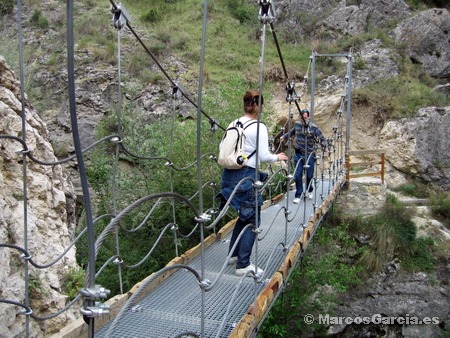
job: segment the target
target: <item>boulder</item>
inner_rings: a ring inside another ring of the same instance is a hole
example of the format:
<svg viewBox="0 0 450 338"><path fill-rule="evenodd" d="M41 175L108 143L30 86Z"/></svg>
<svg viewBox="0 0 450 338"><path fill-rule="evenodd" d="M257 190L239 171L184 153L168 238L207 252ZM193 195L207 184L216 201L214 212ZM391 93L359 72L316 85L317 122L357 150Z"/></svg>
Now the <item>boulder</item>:
<svg viewBox="0 0 450 338"><path fill-rule="evenodd" d="M402 45L412 62L421 64L424 70L432 76L440 78L448 78L450 75L450 46L449 42L450 36L450 13L447 9L442 8L438 9L431 9L420 12L412 17L400 23L396 28L391 31L391 34L396 41Z"/></svg>

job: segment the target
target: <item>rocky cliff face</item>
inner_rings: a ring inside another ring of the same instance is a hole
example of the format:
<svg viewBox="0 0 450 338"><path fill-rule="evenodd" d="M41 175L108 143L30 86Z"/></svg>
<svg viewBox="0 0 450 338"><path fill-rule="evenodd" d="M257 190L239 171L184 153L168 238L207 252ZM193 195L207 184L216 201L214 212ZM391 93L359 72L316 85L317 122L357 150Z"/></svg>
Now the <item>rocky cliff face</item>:
<svg viewBox="0 0 450 338"><path fill-rule="evenodd" d="M75 224L75 197L72 184L60 165L41 165L22 155L21 150L27 149L32 156L40 161L49 163L57 161L49 141L49 134L45 124L29 102L25 101L25 123L22 127L22 107L19 83L1 55L0 57L0 136L0 230L0 243L25 249L31 260L39 265L45 265L55 260L68 246L73 238L73 232ZM72 269L76 269L75 250L71 249L63 258L49 268L41 269L28 263L30 282L29 304L35 316L42 317L55 313L65 307L67 298L62 292L64 278ZM21 251L12 247L4 247L0 249L1 264L0 275L0 298L25 304L25 261ZM0 302L0 337L18 337L24 335L25 323L25 316L19 314L23 308ZM42 322L32 320L30 330L32 337L39 337L46 333L56 332L75 316L70 311L53 319ZM26 144L22 144L15 138L22 139L24 127L26 135Z"/></svg>
<svg viewBox="0 0 450 338"><path fill-rule="evenodd" d="M380 146L388 151L386 154L389 161L396 169L402 172L421 177L427 182L436 184L446 190L450 190L450 167L446 164L450 163L450 154L448 150L450 146L450 106L441 108L433 107L420 109L416 117L388 122L383 128L380 135Z"/></svg>

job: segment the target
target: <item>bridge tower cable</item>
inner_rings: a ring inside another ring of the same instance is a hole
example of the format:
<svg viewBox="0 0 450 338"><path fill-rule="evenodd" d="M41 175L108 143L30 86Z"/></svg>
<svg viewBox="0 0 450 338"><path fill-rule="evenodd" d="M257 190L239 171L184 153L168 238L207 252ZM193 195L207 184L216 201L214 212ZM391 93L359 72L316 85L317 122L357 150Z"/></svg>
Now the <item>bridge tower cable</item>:
<svg viewBox="0 0 450 338"><path fill-rule="evenodd" d="M131 19L126 9L120 3L115 10L111 10L113 16L112 18L113 24L117 31L117 71L118 81L117 92L118 96L117 113L117 134L119 135L119 139L115 143L115 152L111 185L112 197L112 204L113 214L116 215L117 213L116 184L116 179L118 179L119 172L118 168L118 164L120 149L120 144L122 140L122 98L123 94L122 91L121 68L121 33L126 24ZM119 238L119 229L117 228L114 235L115 237L115 243L117 259L113 260L118 269L119 285L120 293L123 294L122 265L123 261L121 258Z"/></svg>
<svg viewBox="0 0 450 338"><path fill-rule="evenodd" d="M21 106L22 128L22 139L24 144L26 144L26 127L25 94L24 68L23 45L22 14L22 0L18 0L18 10L17 14L18 20L19 54L19 65L20 87ZM26 148L25 146L21 152L23 164L22 169L24 201L23 205L24 227L24 248L25 252L28 252L28 201L27 170L27 163ZM24 260L25 297L25 307L19 312L25 315L25 321L27 338L30 333L30 322L29 315L33 314L30 308L29 287L29 264L28 259L32 257L28 255L21 255Z"/></svg>
<svg viewBox="0 0 450 338"><path fill-rule="evenodd" d="M269 23L274 41L277 51L282 68L285 77L286 85L286 89L289 95L293 97L297 95L298 99L292 101L296 106L299 113L302 112L298 102L300 98L300 95L296 93L294 83L294 81L289 78L287 70L278 40L273 22L275 17L274 15L275 11L273 8L273 4L269 7L272 8L270 16L266 15L271 19ZM308 79L305 75L305 81ZM305 123L303 116L301 117ZM263 2L263 0L260 1ZM288 95L287 98L288 101Z"/></svg>
<svg viewBox="0 0 450 338"><path fill-rule="evenodd" d="M259 144L260 132L260 125L261 117L264 112L264 107L262 102L264 79L264 69L266 34L267 25L274 20L274 11L270 0L260 0L259 3L260 7L258 16L262 27L260 60L259 83L259 90L258 105L259 113L257 118L257 122L256 144ZM258 203L255 203L255 224L253 226L253 231L255 234L256 239L254 247L255 253L255 266L258 266L259 255L258 254L258 237L262 230L257 226L260 222L260 216ZM258 196L263 185L259 178L259 161L255 160L255 177L259 179L253 183L254 193L254 200L258 202ZM259 159L259 147L256 147L255 158ZM255 276L255 282L257 282L256 274Z"/></svg>
<svg viewBox="0 0 450 338"><path fill-rule="evenodd" d="M89 338L94 336L94 319L107 311L99 300L106 298L110 292L95 283L95 237L89 189L80 140L76 109L74 69L74 23L73 0L67 0L67 60L68 82L69 104L73 138L82 188L85 207L88 238L89 257L86 276L85 287L81 292L84 298L83 305L81 312L85 320L89 326L88 334Z"/></svg>
<svg viewBox="0 0 450 338"><path fill-rule="evenodd" d="M209 221L210 219L209 215L203 212L203 201L202 182L201 153L202 146L201 142L202 98L204 74L204 64L206 40L207 14L208 0L203 0L203 7L202 33L201 44L200 62L199 71L199 78L197 98L197 180L199 195L198 202L199 200L199 214L200 214L196 220L200 225L200 235L201 257L201 276L202 282L205 278L205 236L204 229L205 223ZM205 283L201 283L201 330L202 337L205 331L206 303L205 297L206 297Z"/></svg>

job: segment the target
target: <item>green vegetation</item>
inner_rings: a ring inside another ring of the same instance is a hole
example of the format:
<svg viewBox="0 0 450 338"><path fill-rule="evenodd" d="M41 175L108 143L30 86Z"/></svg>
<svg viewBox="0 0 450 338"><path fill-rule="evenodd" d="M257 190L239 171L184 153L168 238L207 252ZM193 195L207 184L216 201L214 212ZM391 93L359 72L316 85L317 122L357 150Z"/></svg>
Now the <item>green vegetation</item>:
<svg viewBox="0 0 450 338"><path fill-rule="evenodd" d="M49 27L49 23L47 19L43 16L41 11L39 10L35 10L30 19L30 23L35 26L41 29L45 29Z"/></svg>
<svg viewBox="0 0 450 338"><path fill-rule="evenodd" d="M9 14L13 12L15 0L0 0L0 14L3 15Z"/></svg>
<svg viewBox="0 0 450 338"><path fill-rule="evenodd" d="M417 182L413 182L415 183L409 183L403 184L392 190L399 192L400 192L408 196L410 196L418 198L424 198L428 197L430 193L429 192L427 186L423 183Z"/></svg>
<svg viewBox="0 0 450 338"><path fill-rule="evenodd" d="M449 248L441 243L437 245L434 240L428 237L416 237L416 229L408 209L392 196L389 196L381 213L365 218L345 218L342 210L331 212L318 230L306 255L292 273L284 294L278 299L261 328L258 337L296 337L300 335L311 336L320 336L325 333L326 328L316 323L308 325L304 323L303 317L307 314L314 314L316 319L319 313L332 315L335 307L344 293L355 291L366 282L368 277L382 270L393 260L399 262L401 271L422 271L431 272L440 258L445 265ZM363 245L355 238L369 238L367 244Z"/></svg>
<svg viewBox="0 0 450 338"><path fill-rule="evenodd" d="M340 294L343 294L363 283L362 274L362 266L353 263L356 257L360 256L363 250L349 234L349 224L343 223L334 225L326 222L318 230L313 240L312 245L308 248L308 252L290 277L285 293L277 302L265 321L258 335L259 338L272 337L297 337L301 333L306 336L313 334L316 336L325 333L326 328L316 323L306 325L303 319L306 314L312 314L316 316L320 313L326 313L331 314Z"/></svg>
<svg viewBox="0 0 450 338"><path fill-rule="evenodd" d="M445 224L448 229L450 229L450 193L438 193L431 196L430 200L430 204L433 215L434 215Z"/></svg>
<svg viewBox="0 0 450 338"><path fill-rule="evenodd" d="M28 280L29 293L30 297L34 299L38 299L40 295L44 295L48 294L48 292L45 288L40 276L39 273L35 273L37 274L30 274Z"/></svg>
<svg viewBox="0 0 450 338"><path fill-rule="evenodd" d="M70 268L64 277L62 281L62 293L66 295L69 301L74 299L78 295L80 291L84 286L85 280L85 270L78 268Z"/></svg>
<svg viewBox="0 0 450 338"><path fill-rule="evenodd" d="M241 76L254 83L259 80L262 27L258 17L259 5L244 1L220 0L208 4L207 13L206 42L204 76L208 88L213 88L234 75ZM203 4L193 1L175 1L154 0L149 7L148 1L139 0L125 4L130 16L130 23L148 49L161 61L172 54L191 70L181 75L176 66L169 66L168 74L172 76L176 73L181 84L190 83L197 78L202 28ZM379 113L382 120L411 116L422 106L440 106L447 102L445 95L436 93L431 90L438 82L425 75L418 65L413 65L405 56L402 62L402 76L381 81L366 88L355 91L355 103L359 102L369 106L371 110ZM358 36L344 37L333 42L320 39L312 41L308 37L321 17L299 13L295 14L305 33L302 37L294 36L283 28L277 27L276 35L289 78L302 79L308 68L310 54L313 49L321 53L340 53L358 50L365 42L378 38L388 47L395 48L395 42L386 34L391 25L386 25L382 28L371 28L368 32ZM87 1L75 6L75 28L77 51L89 51L88 57L82 57L76 62L80 65L96 63L117 66L117 32L112 23L110 10L99 1ZM25 59L33 63L42 55L55 74L64 67L65 15L51 13L52 8L46 8L36 0L29 4L33 13L29 21L37 28L46 30L51 27L61 38L26 51ZM121 34L123 81L139 81L144 84L166 81L159 71L150 70L153 60L131 34ZM266 43L264 59L266 80L282 80L281 63L271 32L267 29L265 38ZM26 92L39 111L54 109L56 103L33 77L34 69L27 69L28 78ZM332 58L322 58L317 61L319 79L332 74L344 75L341 65ZM8 42L14 37L2 36L0 40L0 54L7 56L7 60L13 64L16 59ZM414 7L421 5L443 7L439 0L422 1L412 0L408 3ZM8 13L12 12L13 1L1 0L0 11ZM361 58L355 57L355 69L364 69L365 65ZM400 56L405 54L399 49Z"/></svg>
<svg viewBox="0 0 450 338"><path fill-rule="evenodd" d="M359 259L359 263L363 265L369 272L378 272L382 270L384 265L396 257L403 262L402 267L408 270L416 270L429 271L433 266L433 262L431 252L433 245L433 241L429 240L416 239L416 227L411 218L412 216L409 210L402 205L394 196L389 195L383 209L380 213L362 220L358 223L355 223L355 228L363 230L371 239L369 247Z"/></svg>
<svg viewBox="0 0 450 338"><path fill-rule="evenodd" d="M433 216L439 220L450 229L450 194L447 192L435 192L431 191L429 186L419 181L414 181L410 183L403 184L393 190L406 195L418 198L428 198L430 208Z"/></svg>
<svg viewBox="0 0 450 338"><path fill-rule="evenodd" d="M380 81L363 88L356 89L353 96L355 103L368 105L373 107L374 111L379 112L379 119L384 122L388 120L415 116L417 112L418 107L437 106L445 106L448 102L448 97L444 94L433 91L432 88L423 83L419 78L415 79L402 75L397 77Z"/></svg>

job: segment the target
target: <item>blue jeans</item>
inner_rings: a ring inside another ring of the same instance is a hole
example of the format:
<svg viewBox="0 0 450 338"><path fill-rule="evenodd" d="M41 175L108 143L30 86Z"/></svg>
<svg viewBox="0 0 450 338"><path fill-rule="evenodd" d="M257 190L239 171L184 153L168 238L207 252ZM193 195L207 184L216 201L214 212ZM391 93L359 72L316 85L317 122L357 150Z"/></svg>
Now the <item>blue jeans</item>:
<svg viewBox="0 0 450 338"><path fill-rule="evenodd" d="M300 162L294 175L294 179L296 184L296 189L295 198L300 198L303 192L303 174L304 164L306 160L306 156L295 152L294 161L294 168L300 160ZM312 184L314 173L315 160L316 160L314 155L309 154L309 158L308 162L309 168L306 169L306 187L308 190L308 192L313 192L314 188Z"/></svg>
<svg viewBox="0 0 450 338"><path fill-rule="evenodd" d="M256 216L258 212L258 223L260 223L260 219L262 202L262 196L260 192L255 196L255 192L252 180L246 180L238 189L234 197L231 202L231 205L236 212L238 212L239 217L235 225L232 234L229 249L230 252L237 238L243 229L248 224L253 224L253 226L247 228L233 251L232 256L237 256L236 268L246 268L250 263L250 258L253 245L255 241L256 235L252 230L260 225L256 222ZM222 188L219 194L223 203L230 198L232 192L240 180L246 177L252 178L254 180L263 180L261 173L256 173L254 168L245 167L238 170L230 170L224 169L222 176Z"/></svg>
<svg viewBox="0 0 450 338"><path fill-rule="evenodd" d="M237 256L236 269L244 268L250 265L250 257L252 252L252 248L256 239L256 235L253 230L260 225L255 226L256 222L256 214L253 212L253 216L246 220L245 221L240 218L237 220L232 233L229 249L230 252L237 238L242 231L245 226L252 223L252 226L248 227L244 232L237 245L233 252L232 257ZM258 223L260 223L261 207L258 206Z"/></svg>

